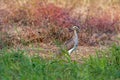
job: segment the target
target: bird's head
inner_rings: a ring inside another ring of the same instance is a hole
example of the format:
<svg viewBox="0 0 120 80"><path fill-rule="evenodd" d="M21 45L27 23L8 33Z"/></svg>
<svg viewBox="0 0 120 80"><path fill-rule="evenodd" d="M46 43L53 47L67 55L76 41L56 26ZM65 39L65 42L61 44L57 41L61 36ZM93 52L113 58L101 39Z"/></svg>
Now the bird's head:
<svg viewBox="0 0 120 80"><path fill-rule="evenodd" d="M68 30L72 31L76 30L78 32L80 32L80 28L78 26L74 26Z"/></svg>
<svg viewBox="0 0 120 80"><path fill-rule="evenodd" d="M76 26L71 27L74 29L72 30L79 30L79 28L80 27Z"/></svg>

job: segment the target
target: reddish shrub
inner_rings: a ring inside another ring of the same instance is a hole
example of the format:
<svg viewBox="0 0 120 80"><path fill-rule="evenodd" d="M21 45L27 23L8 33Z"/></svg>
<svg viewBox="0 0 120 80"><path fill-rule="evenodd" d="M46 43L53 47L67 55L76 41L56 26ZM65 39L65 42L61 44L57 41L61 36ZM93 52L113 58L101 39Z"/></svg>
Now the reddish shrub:
<svg viewBox="0 0 120 80"><path fill-rule="evenodd" d="M89 16L89 18L88 18L86 23L83 25L87 25L85 27L93 32L97 33L101 32L102 33L111 33L116 32L116 23L117 25L120 20L119 21L118 17L115 16L118 14L116 14L112 16L109 12L110 11L103 11L102 14L97 14L96 12L94 16Z"/></svg>
<svg viewBox="0 0 120 80"><path fill-rule="evenodd" d="M58 39L61 41L65 41L71 37L70 33L66 30L65 31L65 27L70 27L74 25L80 26L79 19L83 24L83 25L79 27L84 27L85 29L80 34L80 41L82 45L85 44L89 44L89 41L92 35L94 36L94 33L101 36L103 32L104 33L111 33L116 32L116 31L115 27L120 25L118 24L120 20L119 17L120 19L119 13L116 12L112 17L110 12L108 11L110 10L102 10L101 14L94 11L90 11L92 12L90 14L86 12L84 13L87 13L82 15L85 15L87 19L85 19L85 24L83 19L83 23L82 21L82 17L81 20L79 17L78 19L74 18L71 17L69 9L68 9L61 7L54 5L56 4L51 4L40 2L40 0L35 0L39 2L35 2L34 5L29 4L29 5L27 4L14 11L14 13L12 17L12 20L15 22L28 25L36 25L29 28L31 29L28 29L26 28L28 32L25 31L23 34L24 35L28 38L23 38L26 39L29 41L33 41L37 39L38 40L42 42L45 41L53 41L54 39ZM112 36L107 35L110 37ZM81 18L81 15L80 16ZM39 31L40 30L42 31ZM35 32L32 32L33 31Z"/></svg>
<svg viewBox="0 0 120 80"><path fill-rule="evenodd" d="M48 4L44 6L39 5L36 9L36 12L34 14L35 24L37 25L41 25L42 24L44 26L51 24L55 24L56 26L63 27L69 27L73 25L78 25L78 21L72 18L71 17L69 13L69 10L56 6L53 4Z"/></svg>

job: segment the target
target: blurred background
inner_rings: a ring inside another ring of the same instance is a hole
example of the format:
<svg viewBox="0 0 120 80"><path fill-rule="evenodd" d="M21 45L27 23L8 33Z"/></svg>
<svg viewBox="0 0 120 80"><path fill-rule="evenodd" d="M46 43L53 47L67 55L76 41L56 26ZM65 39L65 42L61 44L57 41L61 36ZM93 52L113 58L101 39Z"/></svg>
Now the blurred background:
<svg viewBox="0 0 120 80"><path fill-rule="evenodd" d="M73 33L74 32L69 32L69 28L75 25L80 27L81 31L79 34L79 37L80 41L79 45L83 46L91 46L108 45L112 44L114 42L118 43L118 39L120 30L120 1L118 0L68 0L0 0L1 5L0 6L0 37L0 46L3 47L3 45L11 46L20 44L23 45L27 45L30 43L43 43L53 45L55 40L59 40L60 42L64 42L72 37Z"/></svg>

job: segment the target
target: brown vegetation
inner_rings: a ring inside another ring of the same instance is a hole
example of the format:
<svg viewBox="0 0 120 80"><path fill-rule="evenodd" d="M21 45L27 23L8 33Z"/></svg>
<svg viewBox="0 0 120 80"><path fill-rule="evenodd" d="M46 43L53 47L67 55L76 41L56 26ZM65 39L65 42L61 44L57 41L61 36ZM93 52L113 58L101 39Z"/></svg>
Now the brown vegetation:
<svg viewBox="0 0 120 80"><path fill-rule="evenodd" d="M106 44L110 44L115 41L112 40L113 36L119 33L120 29L120 13L119 8L120 10L119 1L117 0L105 2L108 0L102 0L98 2L94 0L90 1L91 0L77 0L71 1L71 2L67 0L63 1L64 0L59 1L37 0L29 0L31 1L26 0L20 1L9 0L5 0L0 2L4 5L4 7L0 6L0 31L2 35L0 43L0 45L3 45L3 43L7 43L7 45L16 44L28 44L31 42L38 43L36 42L49 43L54 43L55 40L59 40L63 42L67 40L72 36L72 32L69 32L69 28L73 26L74 25L76 25L80 27L81 31L79 34L80 41L80 45L97 45L102 44L102 45Z"/></svg>

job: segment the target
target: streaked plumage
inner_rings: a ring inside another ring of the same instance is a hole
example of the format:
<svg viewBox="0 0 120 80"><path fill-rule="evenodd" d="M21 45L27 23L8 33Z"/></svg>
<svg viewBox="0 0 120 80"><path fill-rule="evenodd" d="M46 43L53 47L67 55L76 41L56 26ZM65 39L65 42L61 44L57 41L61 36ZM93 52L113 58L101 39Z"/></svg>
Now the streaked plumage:
<svg viewBox="0 0 120 80"><path fill-rule="evenodd" d="M78 38L78 34L79 28L77 26L73 26L72 29L74 32L74 34L72 38L64 43L62 46L62 48L66 49L67 50L69 55L74 51L75 51L78 46L78 41L79 43Z"/></svg>

